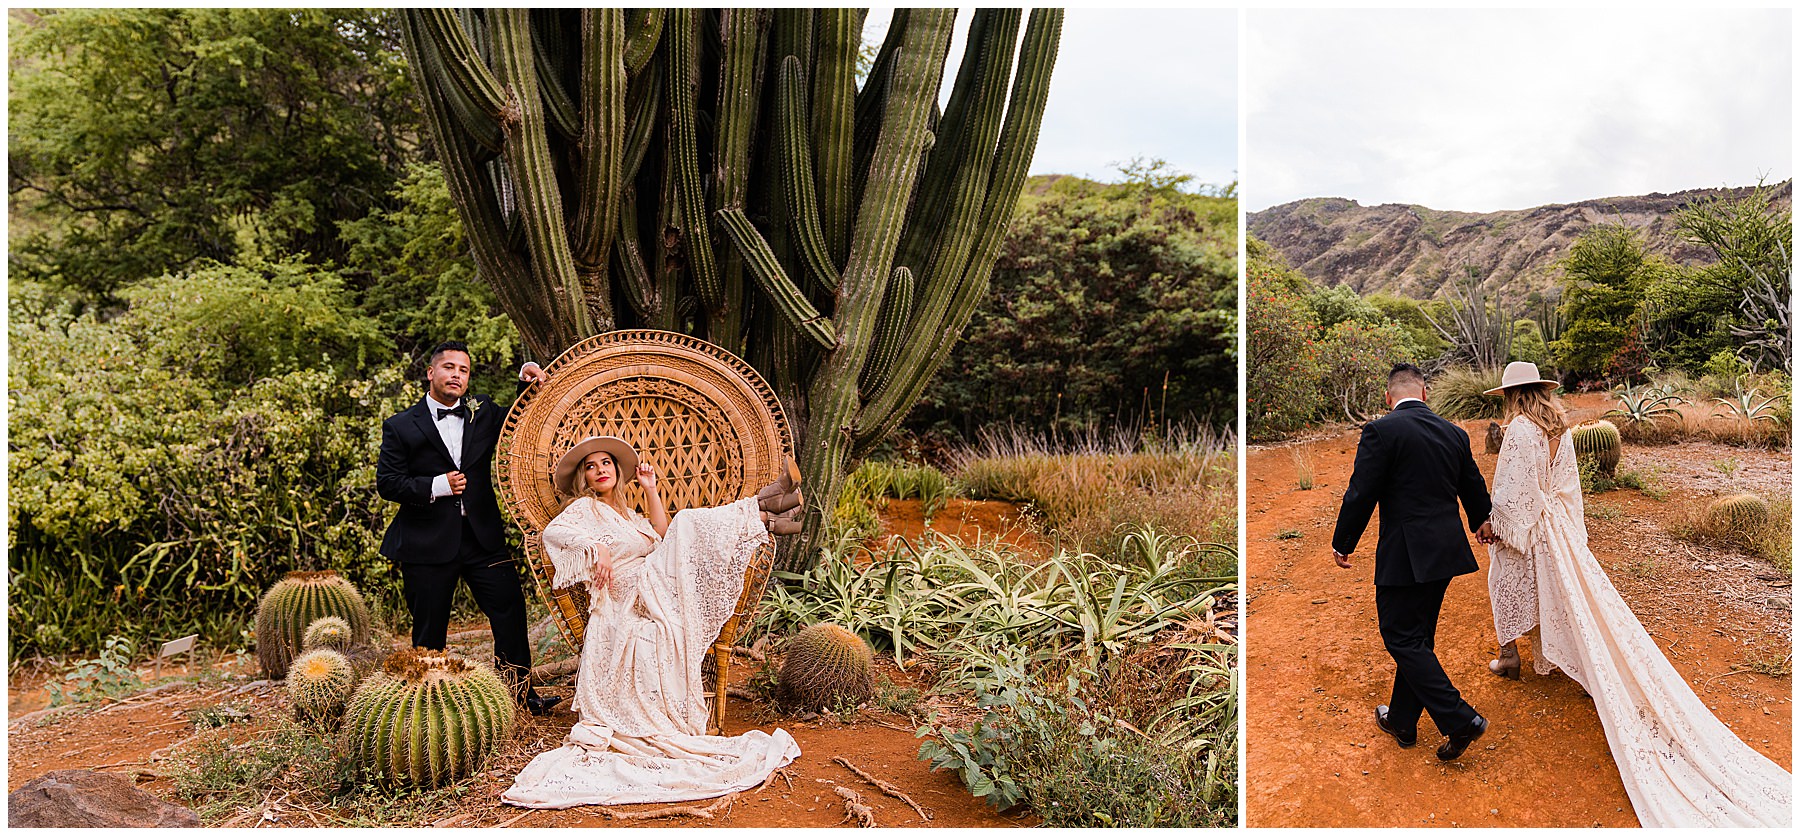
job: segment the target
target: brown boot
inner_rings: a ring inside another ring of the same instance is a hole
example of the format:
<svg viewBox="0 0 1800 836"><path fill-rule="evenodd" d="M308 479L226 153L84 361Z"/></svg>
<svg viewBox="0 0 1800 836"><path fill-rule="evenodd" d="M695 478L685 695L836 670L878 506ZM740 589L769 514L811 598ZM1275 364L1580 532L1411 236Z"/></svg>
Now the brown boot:
<svg viewBox="0 0 1800 836"><path fill-rule="evenodd" d="M782 513L799 506L803 500L797 489L802 480L800 471L793 460L784 458L784 471L777 480L758 491L759 509L772 513Z"/></svg>
<svg viewBox="0 0 1800 836"><path fill-rule="evenodd" d="M771 514L765 511L762 516L767 530L773 535L782 536L797 534L802 531L803 525L799 519L800 508L796 506L785 513L779 514Z"/></svg>

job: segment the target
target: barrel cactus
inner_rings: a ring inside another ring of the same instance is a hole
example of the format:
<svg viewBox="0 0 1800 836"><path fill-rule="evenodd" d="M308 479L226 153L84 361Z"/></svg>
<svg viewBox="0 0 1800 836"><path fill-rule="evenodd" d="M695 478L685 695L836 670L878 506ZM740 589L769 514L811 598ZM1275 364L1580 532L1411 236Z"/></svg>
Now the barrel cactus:
<svg viewBox="0 0 1800 836"><path fill-rule="evenodd" d="M1613 476L1620 459L1621 441L1620 432L1614 424L1604 419L1576 426L1571 433L1578 461L1592 461L1600 472L1609 477Z"/></svg>
<svg viewBox="0 0 1800 836"><path fill-rule="evenodd" d="M303 653L323 648L327 648L347 653L353 644L353 631L348 621L337 616L325 616L312 622L304 632L301 647Z"/></svg>
<svg viewBox="0 0 1800 836"><path fill-rule="evenodd" d="M1767 501L1754 494L1743 493L1719 497L1709 505L1706 514L1706 526L1719 536L1736 537L1752 532L1761 531L1769 523L1770 511Z"/></svg>
<svg viewBox="0 0 1800 836"><path fill-rule="evenodd" d="M349 581L333 570L313 572L291 572L269 589L259 604L256 615L257 656L265 676L272 679L285 678L292 659L302 648L306 629L317 620L326 616L337 616L350 625L352 644L367 641L371 623L368 609L360 594Z"/></svg>
<svg viewBox="0 0 1800 836"><path fill-rule="evenodd" d="M293 710L297 718L304 722L324 723L338 719L354 689L356 678L351 662L344 654L334 649L321 648L308 651L294 660L289 672L287 688Z"/></svg>
<svg viewBox="0 0 1800 836"><path fill-rule="evenodd" d="M870 698L874 690L872 649L855 633L836 624L817 624L803 630L790 641L779 674L778 701L792 707L819 710L833 709L845 704L858 704Z"/></svg>
<svg viewBox="0 0 1800 836"><path fill-rule="evenodd" d="M477 772L487 755L511 732L516 714L509 690L492 669L440 651L413 648L394 653L356 690L344 715L345 747L351 761L389 783L438 787Z"/></svg>

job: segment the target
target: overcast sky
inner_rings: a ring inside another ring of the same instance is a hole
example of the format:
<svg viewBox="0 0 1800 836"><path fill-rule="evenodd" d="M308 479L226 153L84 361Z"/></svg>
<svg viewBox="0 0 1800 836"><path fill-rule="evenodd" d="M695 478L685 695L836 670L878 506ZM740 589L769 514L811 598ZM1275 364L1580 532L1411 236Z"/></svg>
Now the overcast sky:
<svg viewBox="0 0 1800 836"><path fill-rule="evenodd" d="M1493 211L1608 197L1783 180L1792 177L1792 27L1790 10L1513 10L1248 11L1245 52L1247 137L1242 197L1247 212L1307 197L1345 197L1364 204L1407 203L1448 210Z"/></svg>
<svg viewBox="0 0 1800 836"><path fill-rule="evenodd" d="M1174 169L1193 175L1199 184L1222 185L1237 179L1238 16L1236 10L1120 10L1068 8L1045 115L1031 174L1072 174L1109 182L1121 179L1116 166L1136 156L1166 159ZM947 101L972 9L961 9L947 65L942 97ZM864 39L879 39L885 32L891 9L871 9Z"/></svg>

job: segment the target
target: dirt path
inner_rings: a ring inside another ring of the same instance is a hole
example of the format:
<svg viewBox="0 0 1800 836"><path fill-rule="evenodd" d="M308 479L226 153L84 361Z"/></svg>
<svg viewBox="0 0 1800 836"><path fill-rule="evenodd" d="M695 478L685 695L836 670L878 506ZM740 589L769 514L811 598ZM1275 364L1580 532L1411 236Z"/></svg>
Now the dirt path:
<svg viewBox="0 0 1800 836"><path fill-rule="evenodd" d="M1251 450L1247 456L1246 645L1247 759L1243 776L1248 826L1637 826L1591 701L1562 674L1509 682L1486 671L1494 640L1486 587L1486 548L1474 548L1483 571L1451 582L1438 635L1439 656L1464 697L1493 723L1493 731L1458 762L1440 763L1431 752L1441 740L1427 719L1421 723L1419 747L1402 751L1372 725L1372 707L1387 700L1393 669L1378 636L1371 578L1376 523L1364 536L1354 570L1340 570L1331 561L1330 539L1339 501L1352 468L1357 432L1343 427L1304 443ZM1597 556L1631 607L1705 704L1752 746L1791 770L1792 692L1790 679L1740 670L1740 666L1788 655L1792 588L1786 576L1759 560L1674 539L1666 531L1713 492L1751 487L1787 495L1791 471L1788 456L1701 443L1671 447L1628 448L1620 470L1645 472L1668 494L1660 501L1629 490L1588 497L1590 537ZM1316 479L1312 491L1297 490L1295 449L1311 457ZM1479 463L1490 480L1495 456L1481 454L1483 422L1469 422Z"/></svg>

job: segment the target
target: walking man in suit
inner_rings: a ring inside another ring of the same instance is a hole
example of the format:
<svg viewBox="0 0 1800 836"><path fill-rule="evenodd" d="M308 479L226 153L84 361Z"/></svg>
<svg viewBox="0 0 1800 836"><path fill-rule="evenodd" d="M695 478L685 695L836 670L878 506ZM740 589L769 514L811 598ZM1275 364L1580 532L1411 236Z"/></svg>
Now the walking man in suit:
<svg viewBox="0 0 1800 836"><path fill-rule="evenodd" d="M465 343L447 340L432 349L427 372L428 392L418 403L384 421L376 477L379 495L401 506L385 534L380 552L400 565L415 647L443 650L457 580L467 583L473 597L490 621L496 668L523 696L523 702L533 714L545 714L560 698L540 698L529 684L531 662L526 620L526 604L514 558L510 555L492 481L492 460L505 415L488 396L467 394L471 362ZM539 382L548 375L534 363L526 363L519 375L524 384Z"/></svg>
<svg viewBox="0 0 1800 836"><path fill-rule="evenodd" d="M1374 573L1379 631L1397 667L1389 704L1375 708L1376 725L1405 748L1416 744L1418 717L1425 711L1448 740L1436 751L1440 760L1453 760L1486 731L1489 724L1462 697L1435 656L1435 635L1441 607L1450 578L1479 570L1459 520L1458 499L1481 543L1492 542L1489 494L1472 455L1468 434L1427 407L1425 374L1413 364L1399 364L1390 371L1385 397L1391 413L1363 427L1350 481L1343 498L1332 542L1336 564L1346 570L1374 509L1381 509Z"/></svg>

